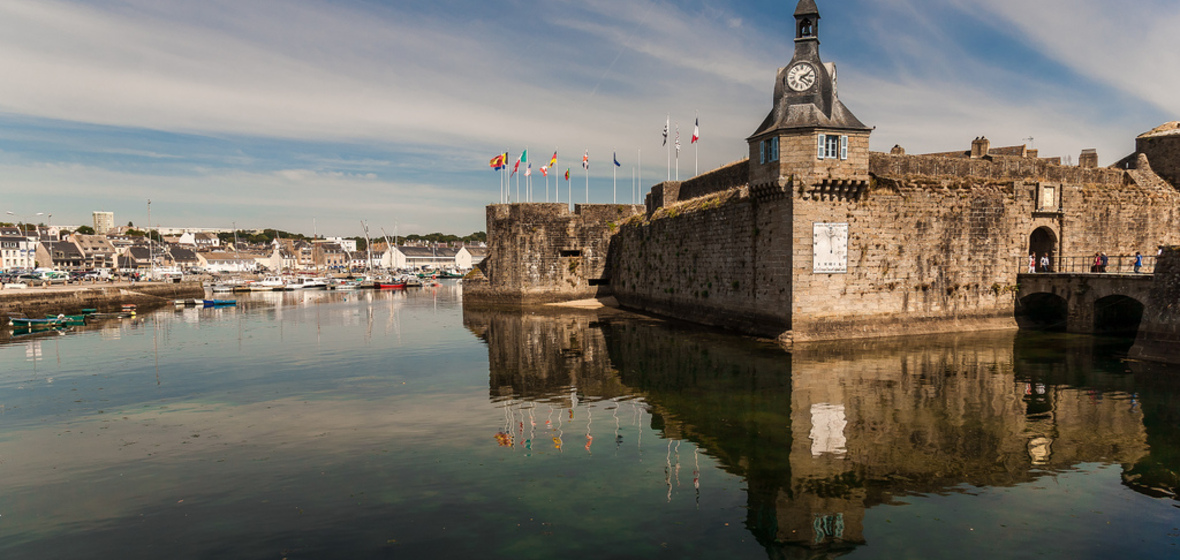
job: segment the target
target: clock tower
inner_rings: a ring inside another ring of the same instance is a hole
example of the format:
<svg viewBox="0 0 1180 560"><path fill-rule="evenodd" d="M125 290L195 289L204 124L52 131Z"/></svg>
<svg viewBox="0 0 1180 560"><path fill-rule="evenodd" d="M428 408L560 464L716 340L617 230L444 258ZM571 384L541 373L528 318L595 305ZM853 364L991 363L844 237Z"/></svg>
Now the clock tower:
<svg viewBox="0 0 1180 560"><path fill-rule="evenodd" d="M857 199L868 184L868 142L871 129L858 120L838 99L836 65L822 62L819 52L819 30L820 16L815 0L800 0L794 14L795 24L794 55L788 65L779 69L775 82L773 108L754 134L749 138L751 186L758 190L783 189L805 197Z"/></svg>

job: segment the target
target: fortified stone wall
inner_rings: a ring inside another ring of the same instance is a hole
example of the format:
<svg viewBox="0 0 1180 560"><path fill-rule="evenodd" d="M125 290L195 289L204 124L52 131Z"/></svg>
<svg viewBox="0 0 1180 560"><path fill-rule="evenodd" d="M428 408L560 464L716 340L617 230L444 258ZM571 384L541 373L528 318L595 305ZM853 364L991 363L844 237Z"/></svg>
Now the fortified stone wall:
<svg viewBox="0 0 1180 560"><path fill-rule="evenodd" d="M784 336L791 342L1014 327L1016 275L1026 267L1031 234L1040 227L1052 231L1054 259L1064 255L1081 258L1099 251L1112 255L1149 254L1158 244L1180 242L1180 194L1149 171L1133 175L1117 169L1062 168L1040 160L998 157L995 161L873 155L874 168L899 172L894 176L876 175L866 193L805 191L752 196L743 187L654 210L647 219L633 219L624 224L612 245L612 288L620 303L626 307L764 336ZM848 223L848 270L846 274L813 273L813 225L817 223ZM1087 180L1082 183L1054 182L1050 178ZM906 175L919 170L931 175Z"/></svg>
<svg viewBox="0 0 1180 560"><path fill-rule="evenodd" d="M1173 364L1180 363L1180 282L1180 247L1165 247L1156 264L1153 281L1136 342L1129 353L1132 358Z"/></svg>
<svg viewBox="0 0 1180 560"><path fill-rule="evenodd" d="M1000 181L1018 180L1023 179L1056 182L1101 184L1116 187L1125 183L1125 175L1121 170L1106 168L1087 168L1057 165L1049 160L1034 158L1006 157L995 157L984 159L953 158L918 155L895 155L880 153L870 153L870 174L880 177L902 177L911 176L975 178Z"/></svg>
<svg viewBox="0 0 1180 560"><path fill-rule="evenodd" d="M576 205L572 213L566 204L556 203L493 204L487 207L487 229L489 240L489 255L465 281L464 295L467 302L520 304L553 302L595 297L604 278L609 277L606 260L608 244L618 222L642 212L642 207L629 205Z"/></svg>
<svg viewBox="0 0 1180 560"><path fill-rule="evenodd" d="M661 209L646 219L635 218L622 225L611 246L612 291L622 306L695 322L731 328L744 332L773 337L788 329L790 317L790 258L789 241L790 199L763 200L747 196L743 189L731 190Z"/></svg>
<svg viewBox="0 0 1180 560"><path fill-rule="evenodd" d="M1180 187L1180 123L1169 123L1150 133L1139 137L1136 142L1138 152L1146 155L1153 170L1173 185Z"/></svg>
<svg viewBox="0 0 1180 560"><path fill-rule="evenodd" d="M749 159L743 159L703 174L681 183L677 198L673 202L686 201L691 199L709 195L744 186L749 183ZM665 198L665 206L669 205Z"/></svg>

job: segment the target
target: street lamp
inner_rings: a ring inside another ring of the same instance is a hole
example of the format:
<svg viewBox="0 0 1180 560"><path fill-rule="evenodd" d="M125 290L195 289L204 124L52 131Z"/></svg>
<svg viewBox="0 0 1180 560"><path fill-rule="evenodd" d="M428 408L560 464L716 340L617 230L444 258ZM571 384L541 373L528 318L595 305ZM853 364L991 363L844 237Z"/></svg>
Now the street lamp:
<svg viewBox="0 0 1180 560"><path fill-rule="evenodd" d="M26 232L23 226L24 221L21 216L11 211L6 211L6 214L16 217L18 220L18 227L21 232L21 236L26 236ZM45 214L40 212L35 214L35 216L40 216Z"/></svg>

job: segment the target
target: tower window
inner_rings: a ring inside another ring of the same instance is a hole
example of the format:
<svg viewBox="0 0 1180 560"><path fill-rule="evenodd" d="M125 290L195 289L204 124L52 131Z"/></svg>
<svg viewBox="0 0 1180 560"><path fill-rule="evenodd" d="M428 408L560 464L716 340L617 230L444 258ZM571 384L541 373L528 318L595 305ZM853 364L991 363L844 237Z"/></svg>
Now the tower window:
<svg viewBox="0 0 1180 560"><path fill-rule="evenodd" d="M833 159L848 160L848 137L845 135L838 135L818 134L817 159Z"/></svg>

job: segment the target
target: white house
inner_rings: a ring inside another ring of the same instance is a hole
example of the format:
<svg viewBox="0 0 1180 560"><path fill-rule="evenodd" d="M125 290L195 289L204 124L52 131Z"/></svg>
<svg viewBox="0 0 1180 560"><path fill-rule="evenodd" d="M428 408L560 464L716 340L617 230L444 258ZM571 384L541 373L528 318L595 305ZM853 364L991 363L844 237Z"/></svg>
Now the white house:
<svg viewBox="0 0 1180 560"><path fill-rule="evenodd" d="M16 236L0 236L0 270L23 269L36 269L36 256L37 242L31 241L28 237Z"/></svg>
<svg viewBox="0 0 1180 560"><path fill-rule="evenodd" d="M487 247L464 246L459 250L455 256L455 264L457 268L467 270L474 268L477 265L487 256L488 251Z"/></svg>

